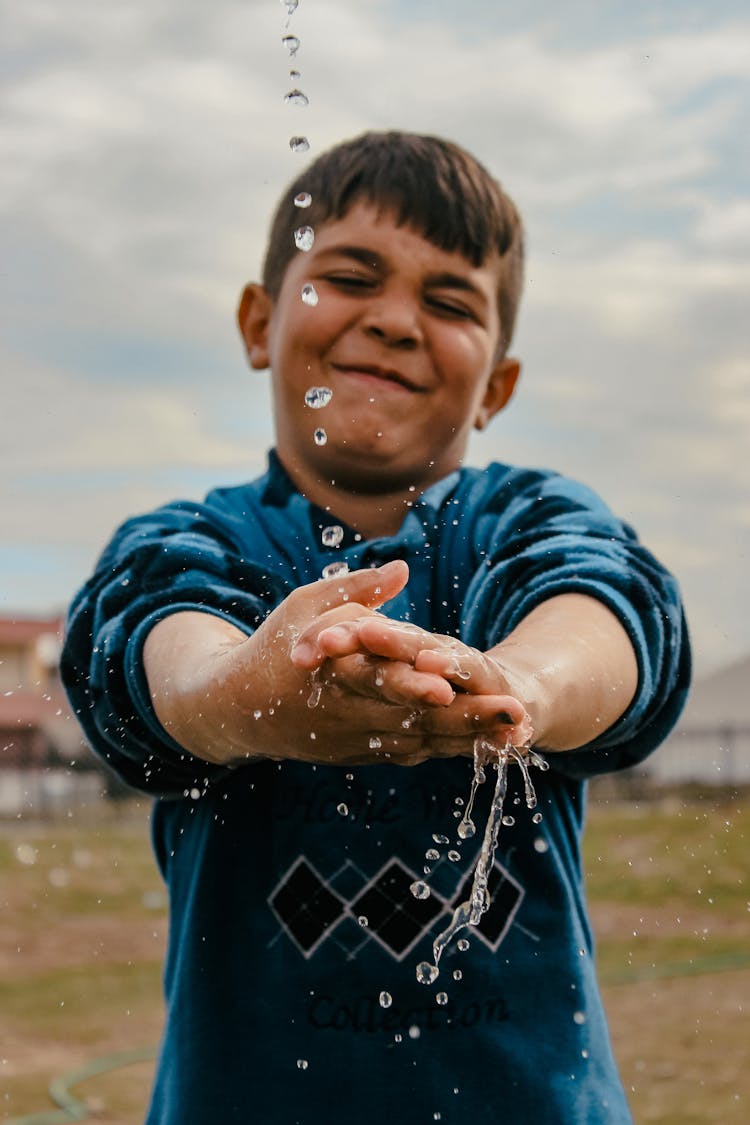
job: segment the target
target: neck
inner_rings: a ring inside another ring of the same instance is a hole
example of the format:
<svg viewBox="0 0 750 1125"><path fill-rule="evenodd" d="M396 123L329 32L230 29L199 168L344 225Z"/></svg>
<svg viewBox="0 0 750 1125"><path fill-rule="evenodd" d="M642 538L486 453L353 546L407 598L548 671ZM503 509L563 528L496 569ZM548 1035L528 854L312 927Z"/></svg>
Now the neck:
<svg viewBox="0 0 750 1125"><path fill-rule="evenodd" d="M343 481L312 478L307 474L297 472L295 465L283 460L284 469L300 493L313 504L328 511L367 539L393 535L398 532L407 513L424 490L433 482L427 480L415 486L384 486L377 491L369 491Z"/></svg>

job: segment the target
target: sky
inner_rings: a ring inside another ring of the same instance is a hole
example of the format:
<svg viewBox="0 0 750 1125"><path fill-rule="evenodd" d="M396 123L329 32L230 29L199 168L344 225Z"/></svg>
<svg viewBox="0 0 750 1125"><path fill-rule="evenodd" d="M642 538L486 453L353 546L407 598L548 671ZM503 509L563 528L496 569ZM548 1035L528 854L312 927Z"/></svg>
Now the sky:
<svg viewBox="0 0 750 1125"><path fill-rule="evenodd" d="M4 45L0 76L0 376L2 380L0 614L44 614L63 610L115 526L132 513L258 475L273 439L267 374L248 370L233 322L241 286L259 275L268 216L285 185L326 146L369 128L403 128L445 135L469 148L501 181L523 211L528 247L525 297L512 351L524 362L515 402L469 448L469 464L495 460L558 469L595 487L679 578L684 592L699 675L750 653L750 346L747 309L750 290L750 21L744 1L536 0L469 5L443 0L301 0L290 20L281 0L0 0ZM307 107L286 105L284 95L296 84L310 99ZM309 156L290 152L290 136L308 136ZM280 41L286 33L301 40L293 61Z"/></svg>

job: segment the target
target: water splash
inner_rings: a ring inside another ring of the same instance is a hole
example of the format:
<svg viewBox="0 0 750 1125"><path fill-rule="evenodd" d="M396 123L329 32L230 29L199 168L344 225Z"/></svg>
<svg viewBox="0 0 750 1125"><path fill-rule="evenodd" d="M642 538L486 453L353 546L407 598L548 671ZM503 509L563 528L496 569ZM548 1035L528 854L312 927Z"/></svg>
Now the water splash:
<svg viewBox="0 0 750 1125"><path fill-rule="evenodd" d="M334 395L330 388L323 386L311 386L305 393L304 400L306 405L313 409L321 409L328 405Z"/></svg>
<svg viewBox="0 0 750 1125"><path fill-rule="evenodd" d="M307 252L311 250L314 242L314 231L311 226L307 225L297 228L294 232L294 241L297 248L302 251Z"/></svg>
<svg viewBox="0 0 750 1125"><path fill-rule="evenodd" d="M475 866L469 898L455 908L449 924L433 941L433 966L423 961L417 968L417 979L425 983L431 983L437 978L439 961L444 950L457 933L469 926L477 926L490 905L489 880L493 865L501 824L514 820L504 815L503 809L507 790L509 765L514 763L522 770L527 808L536 808L537 800L529 770L530 764L542 769L548 768L548 763L528 747L516 748L509 741L501 749L480 734L474 743L474 772L469 799L457 833L462 838L473 836L476 830L471 815L478 787L486 780L485 768L489 765L496 770L496 781L481 848ZM469 944L466 939L458 939L458 949L465 950ZM425 966L435 972L428 973Z"/></svg>

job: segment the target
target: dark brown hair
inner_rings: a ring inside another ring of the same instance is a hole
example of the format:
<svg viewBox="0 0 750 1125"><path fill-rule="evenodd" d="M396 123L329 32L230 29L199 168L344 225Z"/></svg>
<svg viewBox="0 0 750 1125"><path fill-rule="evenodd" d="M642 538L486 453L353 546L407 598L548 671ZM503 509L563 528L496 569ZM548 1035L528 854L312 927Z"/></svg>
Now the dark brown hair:
<svg viewBox="0 0 750 1125"><path fill-rule="evenodd" d="M319 226L327 221L342 219L356 202L365 202L394 214L399 225L410 226L435 245L449 252L458 251L477 268L495 251L502 264L497 296L504 352L511 340L522 286L523 258L523 237L521 221L515 205L488 171L472 156L456 144L434 137L395 131L366 133L327 150L302 172L283 194L272 221L263 271L263 285L272 298L278 297L286 268L296 252L293 232L302 225ZM309 193L313 202L304 210L293 203L299 193Z"/></svg>

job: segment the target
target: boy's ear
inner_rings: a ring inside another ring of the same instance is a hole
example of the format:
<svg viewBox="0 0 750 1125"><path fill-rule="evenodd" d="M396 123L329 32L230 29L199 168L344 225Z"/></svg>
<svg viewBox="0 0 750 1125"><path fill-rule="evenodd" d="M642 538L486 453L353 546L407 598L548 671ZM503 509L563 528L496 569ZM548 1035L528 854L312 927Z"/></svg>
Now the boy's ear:
<svg viewBox="0 0 750 1125"><path fill-rule="evenodd" d="M261 370L269 367L268 339L268 330L272 306L272 302L266 291L261 285L253 283L246 286L241 296L237 312L237 321L244 343L250 365L253 369Z"/></svg>
<svg viewBox="0 0 750 1125"><path fill-rule="evenodd" d="M513 394L521 369L520 361L506 356L496 364L490 375L485 392L474 422L474 429L483 430L492 418L506 406Z"/></svg>

